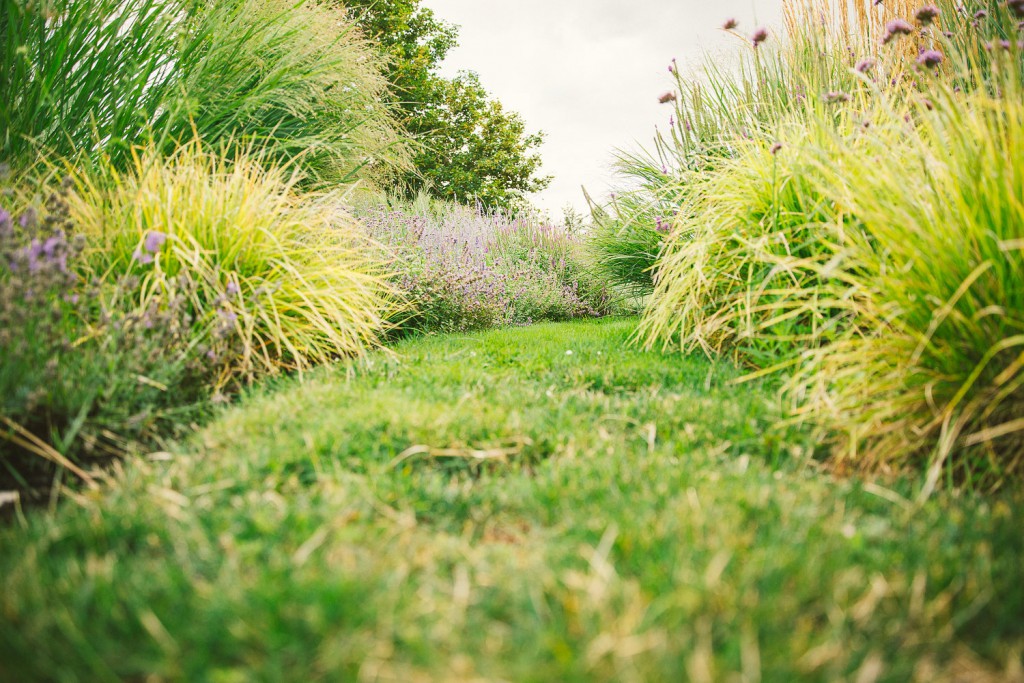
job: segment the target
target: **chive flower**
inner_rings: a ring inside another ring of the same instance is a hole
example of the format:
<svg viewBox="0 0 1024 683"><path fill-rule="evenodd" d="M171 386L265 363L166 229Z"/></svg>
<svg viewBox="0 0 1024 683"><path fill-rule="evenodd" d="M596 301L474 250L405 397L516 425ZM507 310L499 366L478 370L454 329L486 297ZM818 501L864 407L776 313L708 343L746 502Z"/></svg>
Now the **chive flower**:
<svg viewBox="0 0 1024 683"><path fill-rule="evenodd" d="M675 101L676 99L676 95L673 91L668 91L659 96L658 101L659 103L664 104Z"/></svg>
<svg viewBox="0 0 1024 683"><path fill-rule="evenodd" d="M757 27L754 31L751 36L751 40L754 46L756 47L767 40L768 36L768 32L766 28L762 27Z"/></svg>
<svg viewBox="0 0 1024 683"><path fill-rule="evenodd" d="M783 146L781 142L775 142L771 147L769 151L774 156L781 150Z"/></svg>
<svg viewBox="0 0 1024 683"><path fill-rule="evenodd" d="M726 19L722 26L723 30L733 30L739 26L738 20L733 17L729 17L731 18Z"/></svg>

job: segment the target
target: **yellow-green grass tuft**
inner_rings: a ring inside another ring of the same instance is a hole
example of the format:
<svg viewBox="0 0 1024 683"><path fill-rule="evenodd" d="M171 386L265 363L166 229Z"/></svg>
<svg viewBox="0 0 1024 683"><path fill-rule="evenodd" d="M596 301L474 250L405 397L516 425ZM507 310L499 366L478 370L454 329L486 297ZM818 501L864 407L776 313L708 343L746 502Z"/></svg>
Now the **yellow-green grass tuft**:
<svg viewBox="0 0 1024 683"><path fill-rule="evenodd" d="M380 251L339 204L337 195L300 192L301 175L280 167L264 166L258 154L240 153L230 161L195 142L166 159L151 150L138 150L128 171L121 172L111 167L77 176L72 217L90 239L89 261L95 276L107 282L128 278L141 309L160 297L188 296L198 331L240 336L242 349L229 365L231 375L247 378L284 369L297 370L376 347L387 316L397 304L384 278L387 270Z"/></svg>
<svg viewBox="0 0 1024 683"><path fill-rule="evenodd" d="M812 350L789 386L805 417L811 416L841 433L838 454L868 465L928 465L927 494L945 474L950 481L990 487L1021 474L1024 457L1024 91L1015 77L1004 79L1001 98L980 92L962 96L947 88L936 88L933 111L923 110L918 124L908 133L906 126L877 127L860 151L839 145L833 157L819 161L814 177L821 190L858 217L862 232L850 232L846 245L835 253L849 282L844 299L855 324L831 345Z"/></svg>

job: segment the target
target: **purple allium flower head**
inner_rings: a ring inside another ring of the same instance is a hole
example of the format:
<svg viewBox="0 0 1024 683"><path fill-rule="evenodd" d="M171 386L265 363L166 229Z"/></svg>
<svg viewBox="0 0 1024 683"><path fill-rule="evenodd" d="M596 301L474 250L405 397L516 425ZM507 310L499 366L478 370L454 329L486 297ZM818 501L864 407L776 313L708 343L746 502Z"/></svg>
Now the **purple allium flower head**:
<svg viewBox="0 0 1024 683"><path fill-rule="evenodd" d="M756 47L767 40L768 36L768 30L763 27L757 27L751 35L751 40L754 46Z"/></svg>
<svg viewBox="0 0 1024 683"><path fill-rule="evenodd" d="M232 280L227 286L225 291L226 295L230 297L239 295L240 291L239 285Z"/></svg>
<svg viewBox="0 0 1024 683"><path fill-rule="evenodd" d="M855 67L856 71L861 73L865 73L872 69L875 65L875 60L869 58L858 61Z"/></svg>
<svg viewBox="0 0 1024 683"><path fill-rule="evenodd" d="M940 52L936 50L926 50L920 54L917 60L917 63L927 68L934 68L940 65L944 60L944 55Z"/></svg>
<svg viewBox="0 0 1024 683"><path fill-rule="evenodd" d="M167 236L165 233L158 231L149 231L145 237L144 246L145 250L151 254L153 254L160 250L160 249L167 240Z"/></svg>
<svg viewBox="0 0 1024 683"><path fill-rule="evenodd" d="M988 14L986 10L982 9L975 12L974 17L975 19L979 20L984 18L988 16Z"/></svg>
<svg viewBox="0 0 1024 683"><path fill-rule="evenodd" d="M152 255L143 251L137 248L132 255L133 260L137 261L143 265L147 265L152 263L154 259Z"/></svg>
<svg viewBox="0 0 1024 683"><path fill-rule="evenodd" d="M732 30L738 27L739 23L737 19L733 17L729 17L731 18L726 19L722 26L723 30Z"/></svg>
<svg viewBox="0 0 1024 683"><path fill-rule="evenodd" d="M915 17L920 24L924 25L929 25L940 15L940 11L935 5L924 5L917 10Z"/></svg>
<svg viewBox="0 0 1024 683"><path fill-rule="evenodd" d="M775 142L771 147L769 151L774 156L781 150L783 146L781 142Z"/></svg>
<svg viewBox="0 0 1024 683"><path fill-rule="evenodd" d="M886 23L885 33L882 39L883 44L887 44L900 35L908 35L912 34L914 30L913 26L903 19L896 19Z"/></svg>

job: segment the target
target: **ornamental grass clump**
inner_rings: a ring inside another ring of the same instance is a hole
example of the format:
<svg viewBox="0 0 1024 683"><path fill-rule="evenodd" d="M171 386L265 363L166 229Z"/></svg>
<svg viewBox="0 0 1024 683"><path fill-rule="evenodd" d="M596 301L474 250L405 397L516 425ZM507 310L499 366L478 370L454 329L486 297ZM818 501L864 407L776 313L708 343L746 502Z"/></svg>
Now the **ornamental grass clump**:
<svg viewBox="0 0 1024 683"><path fill-rule="evenodd" d="M699 183L691 183L689 201L684 205L658 261L654 290L637 332L648 346L733 355L743 362L769 366L791 360L800 347L818 343L840 323L827 294L818 288L822 281L816 267L838 234L836 205L811 182L809 162L793 149L809 143L802 125L794 124L784 129L788 143L784 148L758 141L736 141L736 158L720 164L715 173L702 176Z"/></svg>
<svg viewBox="0 0 1024 683"><path fill-rule="evenodd" d="M130 165L133 146L148 142L167 155L194 138L239 152L258 144L275 163L298 162L309 183L346 181L373 169L404 164L408 156L399 127L382 99L387 87L375 49L358 34L342 6L313 0L216 0L208 3L185 0L0 0L0 157L21 171L47 160L108 157L122 170Z"/></svg>
<svg viewBox="0 0 1024 683"><path fill-rule="evenodd" d="M313 194L299 190L302 174L272 165L257 152L237 154L230 160L196 142L181 149L167 160L153 150L139 150L126 173L108 165L91 174L79 175L71 214L91 243L86 254L92 274L102 279L135 277L135 307L142 311L156 298L184 295L199 331L209 326L230 327L242 342L238 353L226 367L221 383L289 370L302 370L316 364L356 355L378 345L384 321L397 305L385 280L386 268L376 248L331 194ZM183 293L178 284L183 276L194 287Z"/></svg>
<svg viewBox="0 0 1024 683"><path fill-rule="evenodd" d="M834 256L845 276L844 303L855 324L829 345L809 352L789 386L802 418L810 417L839 434L836 455L843 461L870 467L923 467L928 473L925 495L943 478L950 484L992 488L1024 473L1024 179L1024 92L1009 60L999 97L980 91L964 96L945 86L934 88L931 109L922 109L912 129L898 122L872 129L860 150L841 146L832 155L821 157L813 177L818 188L859 219L859 230L848 233L846 242L835 245Z"/></svg>
<svg viewBox="0 0 1024 683"><path fill-rule="evenodd" d="M991 489L1020 476L1023 456L1024 315L1022 170L1024 51L994 40L1014 27L1013 9L1001 2L970 13L943 1L917 10L889 6L851 32L840 11L836 33L816 23L791 28L791 43L782 47L787 78L823 72L801 58L809 36L821 30L820 63L847 64L843 79L807 81L800 106L764 110L769 118L743 113L750 125L719 138L722 153L686 181L684 201L654 270L655 290L639 328L646 344L737 356L754 368L752 377L786 369L794 420L815 422L833 445L834 463L874 470L922 469L929 473L921 493L926 496L940 482Z"/></svg>

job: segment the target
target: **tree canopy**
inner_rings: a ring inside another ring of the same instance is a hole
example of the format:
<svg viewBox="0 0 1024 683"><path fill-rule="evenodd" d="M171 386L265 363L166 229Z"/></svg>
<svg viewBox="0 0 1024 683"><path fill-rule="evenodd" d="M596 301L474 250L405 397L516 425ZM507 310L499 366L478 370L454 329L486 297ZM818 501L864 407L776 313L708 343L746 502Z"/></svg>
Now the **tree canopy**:
<svg viewBox="0 0 1024 683"><path fill-rule="evenodd" d="M538 176L542 160L536 150L543 141L543 133L528 133L522 117L490 96L475 73L467 71L448 79L439 73L439 64L457 43L458 27L437 18L432 10L421 6L421 0L347 0L346 4L363 32L377 43L389 60L387 75L393 86L391 97L398 108L405 128L421 143L414 159L415 170L401 178L402 184L412 192L424 189L434 196L466 203L478 201L491 208L507 208L523 198L525 194L546 188L551 178Z"/></svg>

